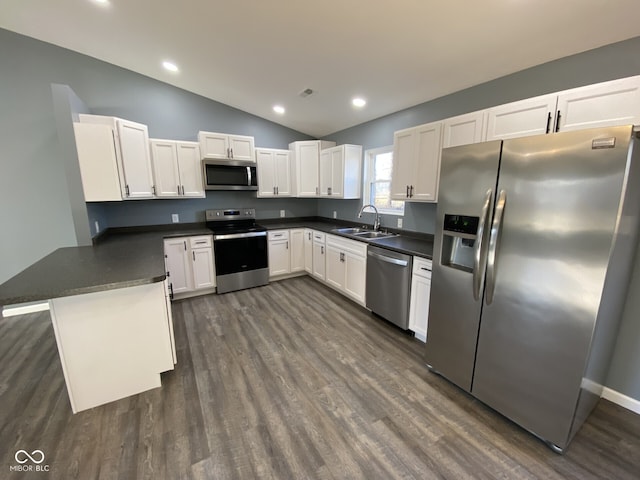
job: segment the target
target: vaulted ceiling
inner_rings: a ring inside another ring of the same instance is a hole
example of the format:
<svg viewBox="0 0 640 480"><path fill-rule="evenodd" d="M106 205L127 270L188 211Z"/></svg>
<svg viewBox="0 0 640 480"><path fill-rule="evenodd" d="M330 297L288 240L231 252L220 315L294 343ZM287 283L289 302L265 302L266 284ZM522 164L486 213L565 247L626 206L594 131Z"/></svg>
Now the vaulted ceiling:
<svg viewBox="0 0 640 480"><path fill-rule="evenodd" d="M109 0L105 5L93 0L3 0L0 4L0 27L103 60L229 105L308 134L319 137L496 78L552 60L640 35L636 0L470 0L448 1L412 0L325 0L319 3L302 0L187 0L180 2L140 0ZM161 66L166 59L178 65L179 72L169 72ZM352 98L360 97L368 101L364 107L353 107ZM284 115L273 111L275 104L285 108ZM300 96L305 89L314 90L310 96Z"/></svg>

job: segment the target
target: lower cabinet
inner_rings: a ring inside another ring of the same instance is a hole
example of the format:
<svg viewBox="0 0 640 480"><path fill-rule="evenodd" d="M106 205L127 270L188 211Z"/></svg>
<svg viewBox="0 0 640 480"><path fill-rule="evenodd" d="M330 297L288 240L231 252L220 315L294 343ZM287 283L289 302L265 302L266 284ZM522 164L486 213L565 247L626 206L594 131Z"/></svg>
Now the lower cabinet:
<svg viewBox="0 0 640 480"><path fill-rule="evenodd" d="M409 320L409 329L415 333L416 338L426 342L427 329L429 309L431 281L432 261L419 257L414 257L411 288L410 313Z"/></svg>
<svg viewBox="0 0 640 480"><path fill-rule="evenodd" d="M305 268L305 254L304 229L293 229L289 230L274 230L268 232L269 275L271 278L291 274L304 272Z"/></svg>
<svg viewBox="0 0 640 480"><path fill-rule="evenodd" d="M366 256L367 246L365 243L332 235L326 235L326 283L357 302L362 305L365 305L366 270Z"/></svg>
<svg viewBox="0 0 640 480"><path fill-rule="evenodd" d="M164 240L165 265L170 294L175 297L182 298L203 293L207 290L213 291L216 285L215 280L213 240L211 235L203 235L199 236L169 238Z"/></svg>
<svg viewBox="0 0 640 480"><path fill-rule="evenodd" d="M313 230L309 229L304 229L303 233L304 237L304 269L310 276L313 272Z"/></svg>
<svg viewBox="0 0 640 480"><path fill-rule="evenodd" d="M321 232L313 231L312 248L312 261L313 267L312 276L320 280L325 281L325 261L326 255L325 248L326 250L325 239L326 235Z"/></svg>

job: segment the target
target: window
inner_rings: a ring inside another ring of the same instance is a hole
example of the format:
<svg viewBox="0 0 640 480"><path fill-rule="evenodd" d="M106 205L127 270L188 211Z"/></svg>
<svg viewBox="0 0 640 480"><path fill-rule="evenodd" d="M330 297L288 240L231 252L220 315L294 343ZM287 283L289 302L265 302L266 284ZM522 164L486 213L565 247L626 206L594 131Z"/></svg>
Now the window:
<svg viewBox="0 0 640 480"><path fill-rule="evenodd" d="M365 161L363 196L363 205L370 204L375 205L381 214L404 215L404 201L391 200L391 176L393 164L393 146L388 146L375 149L367 150L364 157Z"/></svg>

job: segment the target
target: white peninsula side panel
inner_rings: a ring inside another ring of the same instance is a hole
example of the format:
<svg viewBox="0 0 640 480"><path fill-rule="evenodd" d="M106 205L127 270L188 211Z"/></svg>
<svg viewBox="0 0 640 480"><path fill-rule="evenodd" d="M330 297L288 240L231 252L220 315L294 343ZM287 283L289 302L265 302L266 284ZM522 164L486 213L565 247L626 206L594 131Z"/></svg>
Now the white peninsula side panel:
<svg viewBox="0 0 640 480"><path fill-rule="evenodd" d="M168 315L163 281L150 284L54 299L50 300L50 311L64 375L71 404L74 413L161 386L160 373L174 368L171 319Z"/></svg>

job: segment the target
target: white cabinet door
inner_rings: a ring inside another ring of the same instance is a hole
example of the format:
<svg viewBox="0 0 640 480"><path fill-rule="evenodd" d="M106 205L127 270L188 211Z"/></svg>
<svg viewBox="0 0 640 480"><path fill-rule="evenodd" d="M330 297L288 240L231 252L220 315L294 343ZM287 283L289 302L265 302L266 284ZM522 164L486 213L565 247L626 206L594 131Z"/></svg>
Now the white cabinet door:
<svg viewBox="0 0 640 480"><path fill-rule="evenodd" d="M346 255L345 264L346 271L345 275L344 292L349 296L359 303L363 305L365 304L366 281L366 256L356 255L348 252Z"/></svg>
<svg viewBox="0 0 640 480"><path fill-rule="evenodd" d="M321 280L325 281L325 238L324 234L318 232L314 232L313 237L313 276Z"/></svg>
<svg viewBox="0 0 640 480"><path fill-rule="evenodd" d="M203 179L203 170L202 172L200 149L199 144L195 142L176 142L177 158L181 189L181 197L200 198L205 197L205 193Z"/></svg>
<svg viewBox="0 0 640 480"><path fill-rule="evenodd" d="M256 149L257 172L258 178L258 197L291 196L291 173L289 150L269 149Z"/></svg>
<svg viewBox="0 0 640 480"><path fill-rule="evenodd" d="M291 269L290 263L289 230L275 230L268 232L268 245L269 267L269 275L272 277L290 273Z"/></svg>
<svg viewBox="0 0 640 480"><path fill-rule="evenodd" d="M254 137L248 136L230 135L228 136L229 158L238 161L249 161L254 162L256 161L254 153Z"/></svg>
<svg viewBox="0 0 640 480"><path fill-rule="evenodd" d="M272 150L264 149L257 149L256 154L258 182L258 189L257 196L265 198L276 196L276 168L274 154Z"/></svg>
<svg viewBox="0 0 640 480"><path fill-rule="evenodd" d="M308 229L304 229L304 270L309 274L313 274L313 230Z"/></svg>
<svg viewBox="0 0 640 480"><path fill-rule="evenodd" d="M181 237L177 238L167 239L164 242L165 264L171 291L174 294L186 292L193 289L193 283L187 243L188 241L187 237Z"/></svg>
<svg viewBox="0 0 640 480"><path fill-rule="evenodd" d="M194 289L210 288L215 286L214 261L213 254L213 250L210 246L205 248L198 248L190 250L193 264L193 275Z"/></svg>
<svg viewBox="0 0 640 480"><path fill-rule="evenodd" d="M320 152L319 143L315 141L310 141L306 142L296 142L295 150L296 166L298 185L298 197L315 197L319 195L319 160Z"/></svg>
<svg viewBox="0 0 640 480"><path fill-rule="evenodd" d="M344 146L340 146L330 150L330 190L329 195L336 198L341 198L344 196L344 192L343 188L345 180L345 157L344 159L345 151Z"/></svg>
<svg viewBox="0 0 640 480"><path fill-rule="evenodd" d="M150 141L155 191L156 196L161 197L176 197L180 196L180 177L178 167L177 154L175 142L162 140L153 139Z"/></svg>
<svg viewBox="0 0 640 480"><path fill-rule="evenodd" d="M337 246L331 242L329 237L326 246L326 251L325 260L326 264L325 277L326 282L331 286L341 291L344 289L345 273L345 253Z"/></svg>
<svg viewBox="0 0 640 480"><path fill-rule="evenodd" d="M449 118L443 121L444 130L442 146L444 148L475 143L483 141L485 136L484 128L486 111L479 111L454 117Z"/></svg>
<svg viewBox="0 0 640 480"><path fill-rule="evenodd" d="M151 162L149 151L149 139L147 126L130 121L118 119L117 124L124 173L125 187L125 191L127 198L153 198L153 191L152 187L153 183Z"/></svg>
<svg viewBox="0 0 640 480"><path fill-rule="evenodd" d="M74 123L74 130L79 164L85 198L85 202L112 201L121 201L123 197L120 181L120 176L116 151L114 132L111 126L103 124L81 123Z"/></svg>
<svg viewBox="0 0 640 480"><path fill-rule="evenodd" d="M290 241L290 269L291 273L300 272L305 270L305 229L293 229L289 231Z"/></svg>
<svg viewBox="0 0 640 480"><path fill-rule="evenodd" d="M227 135L218 133L208 132L204 132L200 131L198 137L202 158L213 159L229 159L228 140Z"/></svg>
<svg viewBox="0 0 640 480"><path fill-rule="evenodd" d="M627 125L627 124L640 125L640 76L622 79L570 90L558 94L558 112L556 120L556 131L567 131L608 126Z"/></svg>
<svg viewBox="0 0 640 480"><path fill-rule="evenodd" d="M415 161L415 150L416 146L415 137L415 129L412 128L394 132L394 139L393 164L391 187L391 198L398 200L407 200L409 197L409 190L413 180Z"/></svg>
<svg viewBox="0 0 640 480"><path fill-rule="evenodd" d="M553 129L557 100L557 94L551 94L528 99L499 106L489 109L488 116L486 140L507 139L549 133Z"/></svg>
<svg viewBox="0 0 640 480"><path fill-rule="evenodd" d="M414 275L412 278L412 285L410 309L409 328L414 332L416 337L425 342L426 342L429 308L430 297L431 279L426 277L422 277Z"/></svg>
<svg viewBox="0 0 640 480"><path fill-rule="evenodd" d="M413 266L410 306L409 329L414 332L416 337L426 342L430 295L431 279L432 261L431 260L418 257L414 257Z"/></svg>
<svg viewBox="0 0 640 480"><path fill-rule="evenodd" d="M437 192L439 180L439 172L441 152L441 145L442 127L441 123L437 122L415 128L414 137L416 159L414 165L414 173L411 181L409 201L424 201L435 202L437 199Z"/></svg>
<svg viewBox="0 0 640 480"><path fill-rule="evenodd" d="M321 197L325 197L330 195L332 183L332 174L331 151L332 150L328 149L320 152L319 167L319 193Z"/></svg>
<svg viewBox="0 0 640 480"><path fill-rule="evenodd" d="M292 196L291 166L289 150L278 150L274 152L274 164L276 184L276 192L277 196Z"/></svg>

